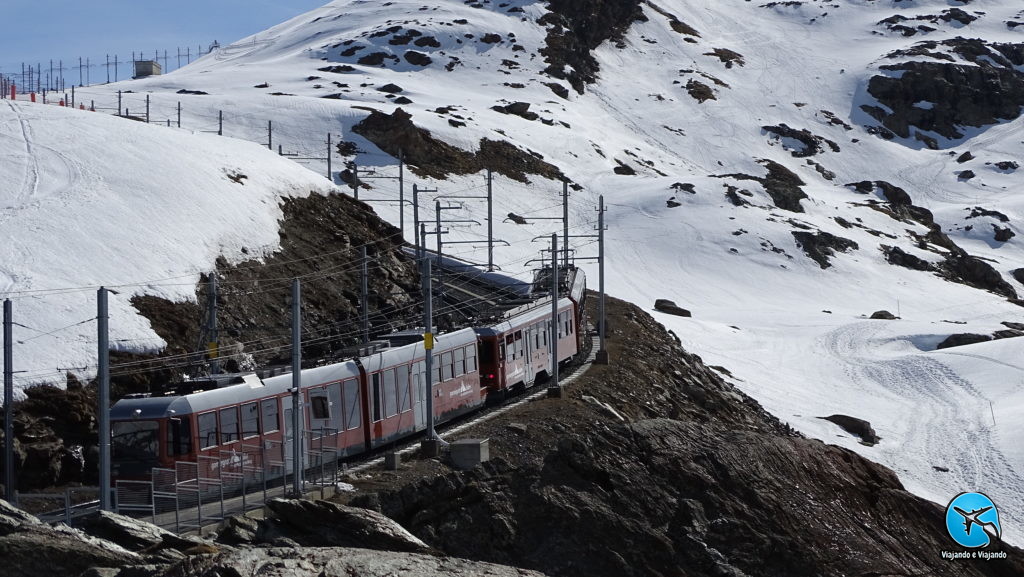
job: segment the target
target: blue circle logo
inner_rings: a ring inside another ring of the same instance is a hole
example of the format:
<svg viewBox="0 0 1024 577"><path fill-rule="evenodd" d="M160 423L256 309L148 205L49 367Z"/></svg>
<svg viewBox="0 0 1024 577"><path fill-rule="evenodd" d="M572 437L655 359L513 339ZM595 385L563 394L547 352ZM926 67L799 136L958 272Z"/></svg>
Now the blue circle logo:
<svg viewBox="0 0 1024 577"><path fill-rule="evenodd" d="M965 492L956 496L948 505L946 511L946 526L949 534L959 545L969 548L977 548L986 547L994 541L999 541L1001 536L1001 529L998 518L998 512L992 500L982 493L970 492Z"/></svg>

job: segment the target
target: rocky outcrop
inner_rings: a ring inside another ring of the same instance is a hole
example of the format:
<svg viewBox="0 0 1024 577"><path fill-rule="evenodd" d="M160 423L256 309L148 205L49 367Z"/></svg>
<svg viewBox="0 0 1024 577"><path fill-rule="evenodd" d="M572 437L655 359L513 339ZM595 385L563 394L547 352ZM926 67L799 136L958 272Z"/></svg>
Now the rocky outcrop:
<svg viewBox="0 0 1024 577"><path fill-rule="evenodd" d="M1001 274L989 264L979 258L964 254L948 254L940 264L942 277L1001 295L1009 299L1017 299L1017 294L1014 288L1002 278Z"/></svg>
<svg viewBox="0 0 1024 577"><path fill-rule="evenodd" d="M876 433L867 420L840 414L834 414L827 417L822 417L822 419L832 422L839 426L844 430L860 438L862 443L868 446L872 446L878 443L879 439Z"/></svg>
<svg viewBox="0 0 1024 577"><path fill-rule="evenodd" d="M666 299L656 299L654 306L654 310L668 314L684 317L692 317L691 312L688 310L678 306L674 301Z"/></svg>
<svg viewBox="0 0 1024 577"><path fill-rule="evenodd" d="M802 249L806 255L817 263L824 270L832 265L829 259L837 251L845 253L860 248L856 242L824 231L811 232L807 231L792 231L791 233L796 241L798 247Z"/></svg>
<svg viewBox="0 0 1024 577"><path fill-rule="evenodd" d="M583 93L585 84L596 81L599 66L591 51L607 40L617 41L634 22L647 20L641 8L641 0L550 0L547 7L550 12L542 17L538 22L548 28L546 46L540 51L548 65L544 72L551 76L568 81L577 92Z"/></svg>
<svg viewBox="0 0 1024 577"><path fill-rule="evenodd" d="M936 345L936 349L942 349L990 341L993 338L987 335L969 333L960 333L951 335Z"/></svg>
<svg viewBox="0 0 1024 577"><path fill-rule="evenodd" d="M289 499L276 499L266 502L271 514L261 522L257 533L265 543L283 537L289 539L302 546L315 547L354 547L379 550L427 553L431 551L429 547L392 520L374 511L327 502Z"/></svg>
<svg viewBox="0 0 1024 577"><path fill-rule="evenodd" d="M800 143L800 147L788 146L792 155L797 158L808 157L821 153L826 145L834 152L840 152L839 146L833 141L814 134L806 129L794 129L783 123L772 126L768 125L760 127L763 131L774 136L778 139L788 138Z"/></svg>
<svg viewBox="0 0 1024 577"><path fill-rule="evenodd" d="M752 180L760 183L771 198L776 207L793 212L805 212L799 202L808 197L801 187L805 184L796 174L784 166L769 159L761 159L757 161L768 170L766 177L758 177L741 173L735 174L716 175L720 178L732 178L738 180Z"/></svg>
<svg viewBox="0 0 1024 577"><path fill-rule="evenodd" d="M948 62L910 60L900 64L881 66L884 73L871 78L867 88L869 93L888 109L866 105L861 107L889 130L903 138L911 138L913 129L930 131L951 139L959 139L965 135L959 127L980 127L1018 118L1024 103L1024 76L1019 67L1024 64L1024 44L989 44L979 39L956 38L940 42L921 42L909 50L892 53L890 57L911 57L925 55ZM972 64L957 63L951 52ZM929 106L918 106L925 101Z"/></svg>
<svg viewBox="0 0 1024 577"><path fill-rule="evenodd" d="M6 577L38 577L42 575L62 575L75 576L92 567L103 567L114 568L142 562L142 557L108 541L97 539L63 525L52 527L0 500L0 572Z"/></svg>
<svg viewBox="0 0 1024 577"><path fill-rule="evenodd" d="M154 567L147 571L130 568L114 573L108 577L231 577L250 576L271 577L391 577L400 575L404 577L545 577L541 573L488 563L470 561L449 557L440 557L409 553L390 553L352 548L270 548L266 549L249 549L187 558L179 565L168 568Z"/></svg>
<svg viewBox="0 0 1024 577"><path fill-rule="evenodd" d="M481 139L478 152L472 153L452 146L433 137L430 132L415 126L409 114L399 107L390 115L375 111L351 129L355 132L368 139L385 152L396 157L402 154L411 171L424 177L443 178L450 174L472 174L488 168L500 174L521 182L526 182L528 173L551 179L562 179L562 174L556 167L544 161L538 154L522 150L505 141Z"/></svg>

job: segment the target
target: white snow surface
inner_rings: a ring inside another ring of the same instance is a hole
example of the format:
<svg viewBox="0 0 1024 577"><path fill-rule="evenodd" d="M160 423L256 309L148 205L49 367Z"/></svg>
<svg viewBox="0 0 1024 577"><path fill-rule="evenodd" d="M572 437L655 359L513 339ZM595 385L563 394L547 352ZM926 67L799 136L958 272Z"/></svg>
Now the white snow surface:
<svg viewBox="0 0 1024 577"><path fill-rule="evenodd" d="M173 118L181 101L183 130L146 126L100 114L24 104L0 111L0 182L9 183L3 214L12 241L2 249L8 292L103 284L132 286L117 298L111 328L121 339L154 339L145 322L124 303L130 293L194 299L194 280L222 253L232 260L274 249L279 196L329 190L328 182L266 151L268 121L273 121L273 146L303 157L321 156L328 133L359 145L359 167L395 177L397 161L349 130L373 109L389 113L397 107L378 87L397 83L415 123L455 146L474 151L482 138L504 140L542 155L582 187L569 198L574 254L593 257L597 197L604 194L607 206L607 291L650 310L656 298L669 298L693 312L692 319L652 313L709 364L727 368L732 382L801 432L844 447L894 469L909 490L943 505L961 491L984 491L998 504L1006 541L1024 546L1024 367L1017 338L935 351L935 345L953 332L993 333L1003 321L1024 322L1024 309L994 294L886 263L880 246L893 245L930 262L940 261L942 250L912 240L928 230L868 206L882 197L857 193L845 183L881 180L902 187L965 250L988 261L1018 292L1024 289L1009 273L1024 266L1020 222L1024 214L1020 175L994 163L1024 159L1024 119L964 130L964 139L937 138L939 151L914 140L883 140L866 130L878 123L859 108L876 102L865 88L894 50L958 36L1024 43L1024 27L1010 29L1005 22L1022 18L1019 3L1008 0L976 0L963 8L980 17L970 24L928 23L935 31L907 38L878 23L889 16L938 14L951 5L944 0L921 0L910 5L856 0L767 7L741 0L700 3L660 0L621 39L596 48L600 79L579 95L567 83L543 74L546 2L519 0L472 7L455 0L368 2L337 0L164 76L81 89L78 98L111 113L118 98L137 115L149 93L154 120ZM560 183L532 176L529 184L495 178L495 235L508 243L497 248L495 262L509 275L527 280L548 234L562 229L557 221L506 222L503 215L560 216ZM18 368L33 371L94 363L92 328L85 325L16 347ZM44 332L92 316L92 290L37 296L16 295L16 319ZM758 182L722 175L765 175L760 158L784 164L806 183L802 214L778 209ZM483 174L430 180L407 173L405 182L439 190L420 199L421 216L432 222L435 197L485 194ZM826 270L802 253L791 232L806 228L854 240L858 248L833 255ZM836 174L829 181L804 159L791 156L803 146L761 130L781 122L836 142L809 159ZM397 180L375 179L366 193L381 217L398 224ZM836 412L870 420L882 441L870 448L823 418ZM485 227L453 224L446 240L483 240ZM462 198L463 209L444 216L485 221L483 202ZM528 101L537 121L499 113L491 106ZM481 245L459 244L449 252L476 262L487 261ZM684 88L692 80L709 85L716 98L699 103ZM358 58L377 51L396 56L380 65L358 65ZM433 62L424 68L404 60L406 49L429 55ZM737 52L743 59L728 66L711 52L720 48ZM735 207L725 196L725 185L734 186L748 205ZM994 240L993 226L1007 227L1018 235L1005 243ZM199 133L217 130L222 111L225 134L265 146ZM699 37L673 31L672 17L697 29ZM866 318L880 308L899 314L894 322ZM248 174L245 187L225 179L226 169ZM405 44L388 42L411 28L421 33ZM1000 212L1007 218L969 215L974 206ZM565 100L544 84L554 82L570 89ZM405 208L406 238L413 240L411 208ZM584 261L592 288L597 284L596 265ZM632 176L612 172L620 162L636 170ZM348 73L318 70L339 64L353 67ZM305 160L305 166L323 175L323 162ZM962 181L956 174L968 168L978 176ZM695 194L673 188L674 183L692 184ZM414 44L429 35L439 46ZM146 281L172 277L182 284ZM956 162L969 149L975 159Z"/></svg>

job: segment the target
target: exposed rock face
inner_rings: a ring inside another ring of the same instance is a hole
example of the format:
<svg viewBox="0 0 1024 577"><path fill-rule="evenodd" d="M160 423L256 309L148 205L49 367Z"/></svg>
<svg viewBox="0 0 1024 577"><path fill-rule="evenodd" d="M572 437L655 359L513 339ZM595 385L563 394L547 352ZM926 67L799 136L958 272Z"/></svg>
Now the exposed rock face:
<svg viewBox="0 0 1024 577"><path fill-rule="evenodd" d="M813 232L805 231L792 231L792 234L800 248L823 269L829 268L831 264L828 258L834 255L835 251L844 252L859 249L858 244L854 241L822 231Z"/></svg>
<svg viewBox="0 0 1024 577"><path fill-rule="evenodd" d="M539 23L548 27L547 44L541 51L549 65L545 70L548 75L568 81L577 92L583 93L585 84L596 81L599 65L590 52L605 40L618 40L634 21L647 21L642 11L640 0L550 0L547 7L551 12L540 19Z"/></svg>
<svg viewBox="0 0 1024 577"><path fill-rule="evenodd" d="M813 156L823 151L823 146L826 145L834 152L839 152L840 148L835 142L816 135L805 129L798 130L790 127L784 124L773 126L761 126L762 130L779 138L787 138L795 140L802 145L799 149L794 147L791 151L792 156L799 158Z"/></svg>
<svg viewBox="0 0 1024 577"><path fill-rule="evenodd" d="M381 550L427 553L431 551L429 547L392 520L374 511L340 505L324 501L274 499L266 503L273 515L263 523L259 534L266 536L285 537L303 546L320 547L354 547Z"/></svg>
<svg viewBox="0 0 1024 577"><path fill-rule="evenodd" d="M881 122L885 128L904 138L911 137L913 128L933 132L954 140L964 136L957 126L980 127L1018 118L1024 103L1024 74L1018 69L1024 62L1024 44L990 44L978 39L955 38L941 43L923 41L910 50L893 53L890 57L927 55L950 62L912 61L881 67L887 71L894 71L894 75L876 75L869 82L867 91L893 112L888 112L879 107L863 106L864 110ZM947 52L951 52L976 65L958 64ZM920 102L932 103L930 107L915 106Z"/></svg>
<svg viewBox="0 0 1024 577"><path fill-rule="evenodd" d="M435 178L444 178L448 174L471 174L487 168L521 182L527 182L526 174L535 174L551 179L559 179L563 177L559 170L534 153L519 149L505 141L481 140L479 152L473 153L455 147L436 139L427 131L415 126L411 120L412 116L400 108L389 115L374 111L365 119L353 127L353 131L367 138L382 150L396 157L403 153L406 162L412 165L409 169L420 175Z"/></svg>
<svg viewBox="0 0 1024 577"><path fill-rule="evenodd" d="M978 288L996 293L1011 299L1017 299L1017 294L1014 288L1002 278L999 272L986 262L976 257L964 254L949 254L942 263L943 275L952 280Z"/></svg>
<svg viewBox="0 0 1024 577"><path fill-rule="evenodd" d="M38 577L42 575L65 576L75 576L92 567L117 567L142 561L141 557L115 544L91 537L62 525L52 527L0 500L0 572L6 577Z"/></svg>
<svg viewBox="0 0 1024 577"><path fill-rule="evenodd" d="M970 333L960 333L951 335L945 339L936 346L936 349L941 349L990 341L992 337L985 335Z"/></svg>
<svg viewBox="0 0 1024 577"><path fill-rule="evenodd" d="M203 544L202 540L183 538L147 522L106 511L100 511L97 515L85 518L80 527L82 531L97 538L116 543L132 551L153 550L160 548L172 548L180 550L188 549Z"/></svg>
<svg viewBox="0 0 1024 577"><path fill-rule="evenodd" d="M115 574L111 577L236 577L247 576L274 577L391 577L399 575L405 577L545 577L541 573L504 566L447 557L439 557L408 553L391 553L351 548L272 548L268 549L248 549L209 556L190 557L177 566L142 573L130 568Z"/></svg>
<svg viewBox="0 0 1024 577"><path fill-rule="evenodd" d="M825 420L835 423L846 431L860 438L862 444L872 446L878 443L879 438L867 420L840 414L835 414L827 417L821 417Z"/></svg>
<svg viewBox="0 0 1024 577"><path fill-rule="evenodd" d="M783 165L769 159L762 159L758 162L768 169L766 177L756 177L745 174L727 174L718 176L744 180L752 180L760 183L771 198L776 207L793 212L805 212L800 204L801 200L808 197L800 187L805 184L797 175Z"/></svg>
<svg viewBox="0 0 1024 577"><path fill-rule="evenodd" d="M654 306L655 310L668 314L685 317L691 317L691 312L677 305L674 301L666 299L656 299Z"/></svg>

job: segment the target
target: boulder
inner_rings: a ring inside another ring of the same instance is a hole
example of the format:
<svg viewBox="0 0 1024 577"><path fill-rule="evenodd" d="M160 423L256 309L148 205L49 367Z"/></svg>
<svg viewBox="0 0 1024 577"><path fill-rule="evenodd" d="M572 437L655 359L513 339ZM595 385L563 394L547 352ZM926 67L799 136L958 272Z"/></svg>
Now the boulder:
<svg viewBox="0 0 1024 577"><path fill-rule="evenodd" d="M654 306L655 310L668 314L684 317L690 317L692 316L691 312L677 305L672 300L664 299L656 299Z"/></svg>
<svg viewBox="0 0 1024 577"><path fill-rule="evenodd" d="M272 520L280 533L303 546L312 547L357 547L370 549L412 552L431 552L430 547L392 520L374 511L327 502L289 499L274 499L266 503L272 514Z"/></svg>
<svg viewBox="0 0 1024 577"><path fill-rule="evenodd" d="M75 576L93 567L114 568L140 563L142 558L116 544L96 538L61 524L53 527L41 522L35 517L13 507L5 501L0 500L0 573L6 577L38 577L42 575L63 576Z"/></svg>
<svg viewBox="0 0 1024 577"><path fill-rule="evenodd" d="M183 551L205 543L201 540L184 538L145 521L106 511L101 511L96 514L83 519L80 525L82 531L95 537L113 542L131 551L151 550L166 548L171 548Z"/></svg>
<svg viewBox="0 0 1024 577"><path fill-rule="evenodd" d="M870 319L883 320L895 320L898 318L890 312L886 310L879 310L871 314Z"/></svg>
<svg viewBox="0 0 1024 577"><path fill-rule="evenodd" d="M827 417L822 417L822 419L835 423L849 433L860 437L862 444L869 446L876 445L879 439L868 421L858 418L846 415L838 414L834 414Z"/></svg>
<svg viewBox="0 0 1024 577"><path fill-rule="evenodd" d="M984 342L992 340L991 336L971 333L961 333L951 335L945 339L936 346L936 349L941 349L977 343Z"/></svg>

